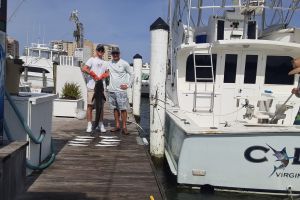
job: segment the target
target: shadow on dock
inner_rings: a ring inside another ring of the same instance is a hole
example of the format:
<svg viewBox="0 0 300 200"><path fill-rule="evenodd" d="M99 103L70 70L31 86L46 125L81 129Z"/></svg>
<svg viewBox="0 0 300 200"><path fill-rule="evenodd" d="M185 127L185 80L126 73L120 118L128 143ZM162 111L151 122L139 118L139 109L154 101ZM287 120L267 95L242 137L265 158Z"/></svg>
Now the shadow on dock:
<svg viewBox="0 0 300 200"><path fill-rule="evenodd" d="M26 192L22 195L18 197L18 200L76 200L109 200L130 199L134 200L141 199L149 199L150 195L154 196L156 200L162 200L161 195L152 170L146 153L143 146L137 144L138 131L134 124L127 125L130 135L126 136L119 133L113 133L108 132L104 135L113 136L117 136L121 141L119 146L111 147L101 147L95 146L102 139L96 135L95 139L85 147L69 146L67 142L78 136L88 135L85 131L87 121L67 118L53 118L53 134L54 142L57 154L55 162L48 168L41 172L35 172L27 178L27 183ZM113 115L108 111L105 115L105 126L109 130L113 124ZM111 126L107 126L109 122Z"/></svg>

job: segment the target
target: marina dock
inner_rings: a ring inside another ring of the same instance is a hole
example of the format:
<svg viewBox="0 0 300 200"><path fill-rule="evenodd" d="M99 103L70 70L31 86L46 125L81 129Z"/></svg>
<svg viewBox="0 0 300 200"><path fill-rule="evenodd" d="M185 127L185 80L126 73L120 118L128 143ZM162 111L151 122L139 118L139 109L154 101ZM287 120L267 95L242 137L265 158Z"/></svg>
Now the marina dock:
<svg viewBox="0 0 300 200"><path fill-rule="evenodd" d="M85 132L86 125L86 121L69 118L53 118L53 140L57 154L55 162L48 168L41 172L35 172L31 175L27 177L26 192L17 198L19 200L33 200L37 199L42 200L82 200L135 199L149 199L151 195L157 200L162 200L160 191L151 167L151 163L143 145L138 144L138 131L135 124L128 125L128 130L131 135L123 135L119 133L112 134L108 130L114 125L113 116L110 110L105 109L104 122L108 131L102 135L117 136L121 140L120 145L115 147L100 147L94 146L101 140L98 136L86 146L68 146L68 142L78 136L88 136Z"/></svg>

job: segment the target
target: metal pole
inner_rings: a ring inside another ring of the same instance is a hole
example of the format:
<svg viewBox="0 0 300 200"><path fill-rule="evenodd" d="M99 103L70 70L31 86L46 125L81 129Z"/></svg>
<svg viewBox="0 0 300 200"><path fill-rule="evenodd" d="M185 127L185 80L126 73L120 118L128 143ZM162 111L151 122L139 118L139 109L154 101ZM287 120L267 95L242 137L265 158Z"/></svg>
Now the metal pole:
<svg viewBox="0 0 300 200"><path fill-rule="evenodd" d="M186 39L185 43L188 44L189 43L190 31L190 26L191 12L191 1L193 0L188 0L188 16L187 25L187 29L188 29L186 33L188 33L186 35Z"/></svg>
<svg viewBox="0 0 300 200"><path fill-rule="evenodd" d="M28 67L25 67L24 70L24 82L27 82L28 80Z"/></svg>
<svg viewBox="0 0 300 200"><path fill-rule="evenodd" d="M172 31L171 31L169 33L169 60L170 60L169 64L171 76L171 80L172 86L174 82L173 71L173 44ZM168 21L170 29L170 30L172 30L172 22L173 24L172 17L172 12L171 14L172 6L172 0L169 0L169 12L168 19L169 17Z"/></svg>
<svg viewBox="0 0 300 200"><path fill-rule="evenodd" d="M43 77L43 87L46 87L47 86L47 82L45 72L45 71L44 69L42 73L43 75L42 79Z"/></svg>

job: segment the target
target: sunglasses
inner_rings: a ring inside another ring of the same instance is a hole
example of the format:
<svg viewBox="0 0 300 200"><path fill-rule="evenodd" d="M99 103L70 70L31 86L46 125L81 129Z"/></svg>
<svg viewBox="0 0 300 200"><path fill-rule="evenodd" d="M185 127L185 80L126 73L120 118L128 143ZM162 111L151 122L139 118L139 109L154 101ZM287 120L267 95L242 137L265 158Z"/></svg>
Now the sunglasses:
<svg viewBox="0 0 300 200"><path fill-rule="evenodd" d="M117 52L112 52L112 55L119 55L121 53Z"/></svg>

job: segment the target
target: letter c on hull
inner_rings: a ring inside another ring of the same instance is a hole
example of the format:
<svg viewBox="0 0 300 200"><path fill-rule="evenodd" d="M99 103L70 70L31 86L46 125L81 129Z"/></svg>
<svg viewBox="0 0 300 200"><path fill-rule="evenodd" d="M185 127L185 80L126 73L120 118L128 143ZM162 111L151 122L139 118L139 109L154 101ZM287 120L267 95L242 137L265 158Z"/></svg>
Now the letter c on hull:
<svg viewBox="0 0 300 200"><path fill-rule="evenodd" d="M259 158L253 158L251 155L252 151L257 151L255 150L264 151L262 152L267 153L269 150L270 149L262 146L252 146L248 148L247 148L244 153L244 156L246 159L247 160L254 163L259 163L268 161L269 160L265 157Z"/></svg>

